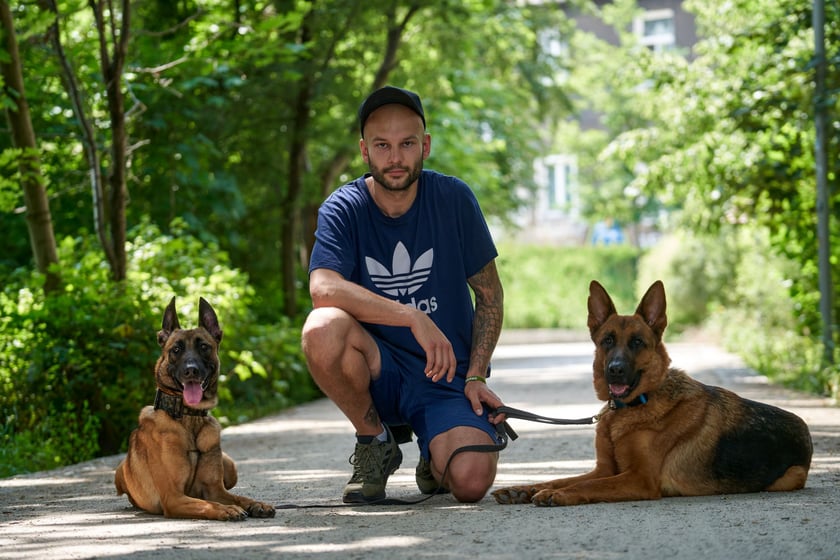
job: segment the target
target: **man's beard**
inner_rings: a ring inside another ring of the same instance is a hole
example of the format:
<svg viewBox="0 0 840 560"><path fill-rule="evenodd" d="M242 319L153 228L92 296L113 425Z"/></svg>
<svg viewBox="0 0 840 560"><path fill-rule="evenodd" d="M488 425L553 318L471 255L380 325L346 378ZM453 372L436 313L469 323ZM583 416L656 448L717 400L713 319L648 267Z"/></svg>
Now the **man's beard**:
<svg viewBox="0 0 840 560"><path fill-rule="evenodd" d="M369 163L369 170L374 180L386 190L394 192L404 191L408 189L414 182L418 180L423 169L423 163L421 159L418 165L412 168L394 166L384 169L375 168L373 164ZM394 169L400 169L408 172L407 176L397 184L391 184L385 174Z"/></svg>

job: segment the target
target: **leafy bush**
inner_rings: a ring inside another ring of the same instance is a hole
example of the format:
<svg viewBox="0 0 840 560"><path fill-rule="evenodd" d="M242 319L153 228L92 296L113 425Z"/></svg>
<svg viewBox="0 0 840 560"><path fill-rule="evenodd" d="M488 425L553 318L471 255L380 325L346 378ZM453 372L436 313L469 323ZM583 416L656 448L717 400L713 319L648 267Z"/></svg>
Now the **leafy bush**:
<svg viewBox="0 0 840 560"><path fill-rule="evenodd" d="M29 430L15 431L14 417L0 427L0 478L28 471L50 469L96 456L98 449L98 436L99 424L97 418L90 413L88 403L84 402L80 407L68 402L62 411L50 410L36 426Z"/></svg>
<svg viewBox="0 0 840 560"><path fill-rule="evenodd" d="M96 445L80 446L79 453L114 453L136 422L138 396L148 392L150 379L149 348L146 336L153 317L148 305L127 285L117 285L107 281L107 270L93 253L76 253L76 242L69 240L61 245L61 262L75 264L62 266L63 289L44 298L42 291L7 285L0 299L6 321L0 334L0 374L3 390L0 394L0 407L7 437L27 432L42 434L49 428L55 436L45 442L73 439L76 426L95 422L99 428ZM54 413L64 413L66 422L51 424ZM72 462L92 458L88 454L72 457ZM88 403L86 407L66 408L74 404ZM62 456L56 451L48 450L51 455Z"/></svg>
<svg viewBox="0 0 840 560"><path fill-rule="evenodd" d="M813 275L796 260L776 253L766 230L759 227L740 226L736 228L727 228L706 236L683 234L670 236L641 259L639 283L643 285L655 276L663 279L666 285L669 323L678 331L693 325L703 325L708 333L717 333L720 344L741 356L747 365L777 382L808 392L838 396L840 379L837 366L830 368L822 364L822 343L815 338L819 292L810 283Z"/></svg>
<svg viewBox="0 0 840 560"><path fill-rule="evenodd" d="M775 381L794 388L814 393L838 396L838 370L825 367L822 363L822 345L812 329L814 309L818 308L819 293L815 289L807 290L808 276L799 263L787 257L775 254L766 235L755 231L741 235L742 249L728 297L719 301L711 311L708 323L712 330L719 332L724 346L742 357L746 364Z"/></svg>
<svg viewBox="0 0 840 560"><path fill-rule="evenodd" d="M299 325L282 316L273 324L257 324L250 309L257 304L244 274L230 267L227 256L215 246L203 243L181 230L182 224L174 223L174 235L164 235L155 227L144 223L130 234L128 279L119 285L110 281L107 264L90 239L65 239L59 247L61 290L45 296L38 283L44 280L36 275L14 274L5 279L0 306L0 433L4 451L2 476L28 470L58 466L124 450L141 407L153 401L155 389L153 367L160 351L156 339L165 306L177 293L179 318L184 329L197 326L198 297L202 296L215 307L225 334L221 349L223 379L218 416L239 421L309 399L318 394L306 371L299 343ZM32 455L35 446L40 446L42 453Z"/></svg>
<svg viewBox="0 0 840 560"><path fill-rule="evenodd" d="M681 332L688 327L701 324L709 315L710 307L731 301L736 296L726 297L734 286L737 266L742 250L742 246L730 236L710 237L699 237L681 233L675 233L664 238L640 259L638 284L644 289L656 280L663 280L666 292L669 329L672 333Z"/></svg>
<svg viewBox="0 0 840 560"><path fill-rule="evenodd" d="M504 328L559 328L586 331L588 290L591 280L597 280L607 289L620 312L631 313L637 305L636 272L639 251L628 246L598 247L568 247L503 245L499 247L498 269L505 293Z"/></svg>
<svg viewBox="0 0 840 560"><path fill-rule="evenodd" d="M773 252L768 233L763 228L739 226L704 236L684 234L669 236L644 254L627 248L500 246L499 271L505 291L505 328L565 328L585 330L587 288L590 280L597 279L608 289L620 313L632 313L643 291L656 279L664 281L668 303L669 333L679 333L693 327L704 327L707 332L719 335L719 341L725 348L740 355L747 365L774 380L798 389L840 397L840 365L826 367L821 363L822 345L814 336L814 315L819 295L808 283L813 274L793 259Z"/></svg>

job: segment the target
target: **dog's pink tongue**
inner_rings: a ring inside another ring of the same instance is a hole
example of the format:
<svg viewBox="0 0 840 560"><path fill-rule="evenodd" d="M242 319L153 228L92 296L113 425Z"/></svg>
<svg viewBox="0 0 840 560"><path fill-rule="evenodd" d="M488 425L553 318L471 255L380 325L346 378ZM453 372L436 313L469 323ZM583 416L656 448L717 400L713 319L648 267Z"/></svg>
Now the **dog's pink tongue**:
<svg viewBox="0 0 840 560"><path fill-rule="evenodd" d="M203 390L200 383L194 382L189 382L185 384L183 392L183 397L186 404L191 406L199 404L203 397Z"/></svg>
<svg viewBox="0 0 840 560"><path fill-rule="evenodd" d="M629 388L629 386L625 384L610 384L609 389L612 395L616 396L620 396L624 395Z"/></svg>

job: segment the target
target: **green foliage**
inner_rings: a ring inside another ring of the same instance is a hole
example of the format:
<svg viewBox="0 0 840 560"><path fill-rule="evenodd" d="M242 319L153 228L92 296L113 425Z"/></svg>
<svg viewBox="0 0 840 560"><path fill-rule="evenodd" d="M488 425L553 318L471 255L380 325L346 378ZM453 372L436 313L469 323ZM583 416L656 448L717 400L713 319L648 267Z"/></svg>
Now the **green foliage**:
<svg viewBox="0 0 840 560"><path fill-rule="evenodd" d="M533 160L542 155L551 137L551 126L544 123L558 121L570 111L565 86L556 82L555 77L565 70L566 60L544 49L549 39L560 39L572 25L562 11L555 8L481 4L475 2L456 11L449 7L446 21L411 42L424 55L411 61L409 71L398 73L422 95L427 108L428 129L432 136L432 152L426 166L460 176L474 188L487 215L505 218L523 201L514 186L532 188ZM460 55L453 60L449 55L457 51ZM481 30L477 33L465 33L466 29ZM417 24L420 29L427 24L426 20Z"/></svg>
<svg viewBox="0 0 840 560"><path fill-rule="evenodd" d="M689 63L672 64L665 58L651 64L652 90L638 100L641 112L647 117L647 126L627 132L614 140L613 152L629 168L640 170L630 186L681 209L682 224L699 233L749 224L768 229L770 250L796 260L802 273L793 277L790 295L797 304L794 311L798 333L817 337L822 329L818 303L814 139L813 42L810 13L804 4L791 0L754 0L750 2L722 4L690 1L705 39L696 46L696 58ZM829 60L826 107L835 116L840 108L840 78L836 58ZM840 29L837 3L826 6L826 39L828 53L840 50ZM829 134L827 145L829 185L836 185L840 170L840 145L836 134ZM834 218L829 241L836 248L840 242L840 225ZM840 313L839 284L834 284L835 317ZM830 196L833 208L840 206L840 191L835 188ZM832 259L832 276L840 277L840 261Z"/></svg>
<svg viewBox="0 0 840 560"><path fill-rule="evenodd" d="M807 274L796 260L775 253L767 237L753 236L753 248L743 252L735 273L736 277L728 297L728 304L722 302L712 310L708 323L713 331L719 332L724 346L740 355L746 364L772 379L791 387L818 394L829 395L836 399L840 396L838 367L830 368L822 364L823 351L822 344L813 334L808 319L815 304L813 291L803 292L797 289L803 283L801 277Z"/></svg>
<svg viewBox="0 0 840 560"><path fill-rule="evenodd" d="M744 252L750 249L736 234L713 236L697 236L684 232L667 236L648 251L642 258L639 265L639 286L648 286L656 280L662 280L666 290L669 326L670 332L679 332L688 327L698 325L707 319L711 307L736 301L734 294L727 296L735 282L737 266Z"/></svg>
<svg viewBox="0 0 840 560"><path fill-rule="evenodd" d="M221 388L223 392L217 416L223 422L243 422L289 406L309 401L322 395L312 381L305 363L300 345L300 326L287 319L282 319L274 324L255 324L248 328L241 340L231 341L226 346L231 349L226 351L228 373L223 377Z"/></svg>
<svg viewBox="0 0 840 560"><path fill-rule="evenodd" d="M825 4L826 94L819 100L814 89L814 40L810 5L797 0L749 0L725 3L690 0L682 4L695 14L700 39L691 52L653 52L639 45L631 33L619 33L621 44L617 47L580 34L572 38L572 54L578 62L569 80L579 109L599 112L601 129L583 134L572 124L557 138L560 147L577 153L587 216L613 216L627 223L647 216L669 217L659 223L666 229L692 232L675 243L659 247L640 270L647 272L668 266L663 274L675 279L666 283L677 322L695 322L709 315L709 307L723 301L727 309L741 308L746 319L761 308L760 321L743 323L745 334L789 350L791 359L801 350L801 366L787 367L791 360L776 360L777 352L756 352L756 356L774 356L759 365L766 374L775 361L784 374L797 370L805 381L823 366L811 363L812 348L821 344L823 326L819 303L814 109L817 102L829 112L828 121L836 123L840 108L840 3ZM840 244L840 227L836 210L840 205L840 137L835 126L829 128L825 144L831 215L830 231L832 291L835 345L839 342L836 326L840 311L840 260L836 249ZM746 279L735 272L741 263L765 258L764 252L795 263L796 274L784 273L786 288L772 304L755 307ZM604 4L601 17L624 30L637 5L631 0ZM788 334L781 336L765 318L771 310L774 316L787 313ZM743 243L760 230L763 243ZM825 387L825 376L806 386ZM741 299L725 299L741 288Z"/></svg>
<svg viewBox="0 0 840 560"><path fill-rule="evenodd" d="M42 290L30 288L34 280L17 283L7 283L0 298L6 319L0 332L0 376L4 390L0 396L0 416L18 432L43 430L42 424L55 412L63 410L66 403L88 403L90 414L96 418L100 428L97 447L80 448L89 450L97 448L106 454L115 452L137 415L136 397L149 389L148 345L142 336L147 330L153 317L144 301L133 291L107 282L107 267L97 254L79 252L76 242L68 239L61 246L61 275L65 282L62 290L43 297ZM56 437L61 438L61 427L56 425ZM83 460L91 457L77 456L74 460ZM79 417L77 422L84 423L86 419Z"/></svg>
<svg viewBox="0 0 840 560"><path fill-rule="evenodd" d="M518 201L515 188L530 183L531 161L546 140L535 136L541 122L553 122L566 103L562 84L546 82L563 63L563 58L540 50L540 32L568 26L562 11L553 6L519 6L503 0L400 2L339 1L231 4L221 0L175 2L154 0L132 3L132 28L123 85L131 150L129 225L148 219L165 231L175 217L183 218L201 241L216 241L267 300L275 295L282 255L304 254L314 208L330 189L366 168L357 154L356 109L376 78L417 89L427 103L434 146L430 167L462 177L477 189L487 211L501 216ZM52 22L49 11L21 1L12 2L20 41L26 91L38 140L58 238L79 236L92 222L90 186L77 123L61 80L58 59L43 35ZM90 6L75 0L57 1L62 40L69 64L74 70L97 137L108 137L107 113ZM26 231L21 222L0 218L0 234L14 249L3 254L17 266L27 265ZM301 143L304 147L301 177L290 177L290 153ZM279 225L296 218L302 225L294 239L281 239ZM394 52L385 52L390 40L397 39ZM0 152L9 141L0 134Z"/></svg>
<svg viewBox="0 0 840 560"><path fill-rule="evenodd" d="M654 280L663 280L666 289L670 337L698 326L715 335L724 347L740 355L748 366L776 381L798 389L840 398L840 369L826 367L821 363L822 347L812 335L807 318L815 304L812 291L802 292L796 290L805 274L797 261L775 251L766 228L723 228L713 234L695 235L685 233L669 236L649 251L642 252L626 247L559 247L500 245L498 268L505 292L505 328L560 328L586 331L588 284L594 278L606 287L620 313L633 313L641 296Z"/></svg>
<svg viewBox="0 0 840 560"><path fill-rule="evenodd" d="M11 213L20 204L22 197L20 178L20 174L17 165L21 150L11 148L0 151L0 213Z"/></svg>
<svg viewBox="0 0 840 560"><path fill-rule="evenodd" d="M155 390L153 368L159 354L156 338L164 307L174 295L178 295L178 310L183 328L196 327L199 295L215 307L225 334L221 349L223 377L218 416L241 421L318 395L306 371L299 346L299 326L285 319L269 324L257 325L250 310L255 303L245 275L229 267L227 257L217 246L206 244L183 232L183 224L175 223L171 228L181 234L168 237L147 223L133 231L129 247L130 272L124 284L110 283L107 264L88 238L66 239L60 245L61 291L43 296L37 275L15 274L6 277L0 299L0 434L9 446L9 472L53 467L123 450L141 407L152 402ZM43 439L44 455L29 463L27 448Z"/></svg>
<svg viewBox="0 0 840 560"><path fill-rule="evenodd" d="M620 313L633 313L640 297L636 287L636 269L640 251L626 246L602 247L567 247L500 245L497 264L505 295L504 327L509 329L522 328L560 328L586 331L587 303L590 282L595 279L602 284L610 294Z"/></svg>
<svg viewBox="0 0 840 560"><path fill-rule="evenodd" d="M670 236L642 257L639 264L639 283L642 287L656 278L663 279L666 288L669 326L672 332L702 325L707 332L713 333L724 347L740 355L748 366L780 383L813 393L840 396L837 369L826 368L822 363L822 346L813 335L809 323L810 311L816 304L813 291L803 292L797 290L807 272L802 270L799 263L774 249L766 228L754 227L722 228L715 233L702 235L683 234Z"/></svg>
<svg viewBox="0 0 840 560"><path fill-rule="evenodd" d="M46 411L42 421L29 430L20 430L15 427L16 415L7 416L6 421L0 425L0 478L31 471L46 470L81 461L96 456L99 450L98 443L99 422L97 417L91 414L86 400L79 408L73 403L66 403L62 409Z"/></svg>

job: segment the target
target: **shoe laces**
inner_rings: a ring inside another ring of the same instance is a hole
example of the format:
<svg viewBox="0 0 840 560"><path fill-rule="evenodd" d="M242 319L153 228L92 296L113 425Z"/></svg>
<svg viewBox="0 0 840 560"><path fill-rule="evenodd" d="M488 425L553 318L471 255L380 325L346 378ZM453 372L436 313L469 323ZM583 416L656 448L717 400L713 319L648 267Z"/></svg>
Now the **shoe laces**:
<svg viewBox="0 0 840 560"><path fill-rule="evenodd" d="M351 478L351 482L368 481L383 478L385 466L380 458L374 449L374 444L357 444L353 454L350 457L348 461L353 467L353 474Z"/></svg>

